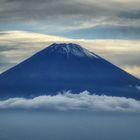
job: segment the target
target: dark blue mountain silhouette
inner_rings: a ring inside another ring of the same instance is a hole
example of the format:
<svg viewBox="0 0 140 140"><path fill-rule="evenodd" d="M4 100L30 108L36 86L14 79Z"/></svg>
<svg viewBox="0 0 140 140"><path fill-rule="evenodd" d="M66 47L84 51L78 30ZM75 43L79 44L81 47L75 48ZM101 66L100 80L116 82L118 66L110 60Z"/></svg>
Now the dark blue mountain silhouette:
<svg viewBox="0 0 140 140"><path fill-rule="evenodd" d="M48 94L52 95L56 94L60 91L65 91L70 90L74 93L78 93L86 90L92 93L100 94L104 94L112 96L131 97L131 98L140 99L140 91L135 87L140 85L140 80L131 75L114 65L97 55L87 50L76 44L71 43L67 44L63 43L64 44L53 44L41 51L37 53L28 59L14 67L5 72L0 75L0 98L17 97L29 97L36 96L44 94Z"/></svg>

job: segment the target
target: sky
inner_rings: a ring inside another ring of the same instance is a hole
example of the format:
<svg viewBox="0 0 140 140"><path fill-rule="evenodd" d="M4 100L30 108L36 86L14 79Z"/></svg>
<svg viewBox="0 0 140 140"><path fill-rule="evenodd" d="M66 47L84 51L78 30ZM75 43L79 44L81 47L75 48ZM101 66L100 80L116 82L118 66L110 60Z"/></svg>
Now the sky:
<svg viewBox="0 0 140 140"><path fill-rule="evenodd" d="M132 39L134 35L134 39L140 38L140 1L138 0L97 0L99 1L91 0L0 0L0 30L23 30L43 33L50 34L58 34L63 36L68 35L72 37L74 35L72 31L77 32L77 30L82 30L84 29L87 33L89 28L93 28L103 33L102 30L108 28L112 31L120 30L120 32L124 35L120 37L125 37L124 32L129 31ZM86 38L88 36L82 36ZM117 35L113 37L118 37ZM95 31L93 30L92 34Z"/></svg>

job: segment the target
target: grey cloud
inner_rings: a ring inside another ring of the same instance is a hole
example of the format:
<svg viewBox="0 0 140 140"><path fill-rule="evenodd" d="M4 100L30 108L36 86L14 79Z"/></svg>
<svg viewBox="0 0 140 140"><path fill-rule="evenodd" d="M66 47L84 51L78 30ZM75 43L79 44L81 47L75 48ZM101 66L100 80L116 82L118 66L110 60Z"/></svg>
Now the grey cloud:
<svg viewBox="0 0 140 140"><path fill-rule="evenodd" d="M133 11L122 12L117 15L122 18L134 19L138 20L136 19L140 19L140 10L131 10Z"/></svg>
<svg viewBox="0 0 140 140"><path fill-rule="evenodd" d="M13 48L15 47L11 48L6 46L1 46L0 44L0 51L1 53L4 52L12 50L17 50L19 48Z"/></svg>
<svg viewBox="0 0 140 140"><path fill-rule="evenodd" d="M128 26L127 25L123 26L116 25L118 26L107 25L103 24L105 25L101 25L93 27L81 29L77 29L72 31L67 31L63 33L64 35L68 37L73 36L71 37L76 38L93 39L125 39L134 40L132 39L136 40L140 39L140 27L132 27L132 25Z"/></svg>
<svg viewBox="0 0 140 140"><path fill-rule="evenodd" d="M88 0L88 1L84 0L78 1L80 0L70 0L72 1L66 0L19 0L3 0L1 1L0 2L0 7L1 11L0 12L0 16L1 22L20 22L29 24L32 23L32 24L37 23L44 22L42 26L47 26L47 24L59 24L62 26L68 24L72 26L75 25L78 27L78 25L86 23L84 22L86 21L90 21L90 24L100 24L104 22L112 22L118 19L118 18L122 18L122 19L128 16L133 17L133 21L134 20L139 17L139 14L133 14L133 10L138 11L138 7L134 5L132 11L129 7L131 6L126 2L128 1L124 1L125 5L121 4L117 3L116 1L106 0L92 1ZM120 22L122 22L121 19Z"/></svg>
<svg viewBox="0 0 140 140"><path fill-rule="evenodd" d="M0 47L0 50L1 52L6 51L12 50L12 48L6 48L3 46L4 47Z"/></svg>
<svg viewBox="0 0 140 140"><path fill-rule="evenodd" d="M121 66L127 65L130 66L139 66L140 68L140 60L139 62L140 56L140 51L133 53L119 54L111 54L113 55L109 58L112 60L116 63L120 65Z"/></svg>
<svg viewBox="0 0 140 140"><path fill-rule="evenodd" d="M101 95L103 96L94 95L96 94L91 95L89 92L85 91L84 92L77 94L73 94L69 92L66 92L62 94L60 93L57 95L52 96L48 95L39 96L31 99L19 98L11 98L6 100L0 101L0 109L27 109L32 110L36 109L48 111L47 110L58 110L65 111L72 110L76 110L99 111L104 111L123 112L140 112L140 101L139 101L132 99L128 99L124 97L116 97Z"/></svg>
<svg viewBox="0 0 140 140"><path fill-rule="evenodd" d="M0 15L2 19L7 19L7 18L11 19L15 18L23 20L27 18L29 21L30 19L28 18L42 18L42 19L53 16L52 18L56 16L64 16L84 15L92 13L92 14L96 13L95 16L98 12L99 6L95 5L91 5L87 3L80 3L72 0L71 2L62 0L57 0L49 1L51 0L40 1L34 0L26 1L19 1L13 0L12 2L5 4L4 8L3 9L5 10L2 10ZM3 4L2 2L1 6ZM102 10L102 8L99 9ZM21 18L20 16L21 14Z"/></svg>
<svg viewBox="0 0 140 140"><path fill-rule="evenodd" d="M2 35L6 35L8 33L0 33L0 37Z"/></svg>

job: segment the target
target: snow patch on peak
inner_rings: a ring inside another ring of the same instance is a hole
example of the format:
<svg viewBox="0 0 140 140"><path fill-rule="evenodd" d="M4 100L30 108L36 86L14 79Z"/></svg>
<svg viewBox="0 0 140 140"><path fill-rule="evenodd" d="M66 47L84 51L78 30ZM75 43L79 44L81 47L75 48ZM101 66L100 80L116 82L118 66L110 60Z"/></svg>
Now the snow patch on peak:
<svg viewBox="0 0 140 140"><path fill-rule="evenodd" d="M67 54L67 55L71 54L76 56L85 57L85 56L89 57L93 57L99 59L100 57L86 49L77 44L71 43L63 43L57 44L59 43L55 43L51 45L47 48L52 52L55 52L63 54Z"/></svg>

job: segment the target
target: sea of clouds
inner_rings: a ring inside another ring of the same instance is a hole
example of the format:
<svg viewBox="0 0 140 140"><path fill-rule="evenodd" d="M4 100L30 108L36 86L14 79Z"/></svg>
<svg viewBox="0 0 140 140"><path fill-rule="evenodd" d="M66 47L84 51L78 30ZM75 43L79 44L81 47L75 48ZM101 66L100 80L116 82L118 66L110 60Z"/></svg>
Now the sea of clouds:
<svg viewBox="0 0 140 140"><path fill-rule="evenodd" d="M103 95L100 96L95 94L91 94L87 91L82 92L78 94L73 94L69 91L64 93L59 93L56 95L50 96L52 95L44 95L36 97L30 99L22 98L10 98L6 100L1 100L0 103L0 110L11 109L38 110L44 110L46 111L51 110L64 111L68 111L72 110L76 111L80 110L80 111L84 110L89 111L102 111L121 112L139 112L140 114L140 101L138 101L134 99L122 97L115 97Z"/></svg>

